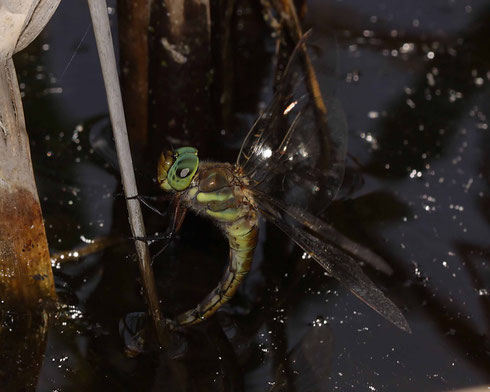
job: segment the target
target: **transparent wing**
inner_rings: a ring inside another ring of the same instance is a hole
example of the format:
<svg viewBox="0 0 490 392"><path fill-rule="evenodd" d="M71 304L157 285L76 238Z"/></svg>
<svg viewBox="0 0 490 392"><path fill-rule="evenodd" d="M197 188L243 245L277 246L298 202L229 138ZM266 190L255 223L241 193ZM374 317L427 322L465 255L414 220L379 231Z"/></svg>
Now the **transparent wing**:
<svg viewBox="0 0 490 392"><path fill-rule="evenodd" d="M288 205L295 205L317 212L325 208L335 196L343 178L347 138L347 127L343 113L337 100L327 96L325 100L327 114L321 112L315 104L315 97L310 88L303 63L305 53L299 44L293 53L279 80L273 100L256 122L243 142L237 163L251 180L250 186L270 195Z"/></svg>
<svg viewBox="0 0 490 392"><path fill-rule="evenodd" d="M300 42L281 76L273 101L256 122L244 141L237 162L250 179L249 188L263 216L276 225L290 237L331 275L345 285L358 297L388 320L403 330L410 331L408 324L398 308L384 295L364 273L355 258L389 269L384 261L372 252L354 243L317 218L313 214L326 207L336 194L343 178L347 136L346 122L339 105L333 98L325 97L326 114L315 103L315 92L308 80L302 60L304 53Z"/></svg>
<svg viewBox="0 0 490 392"><path fill-rule="evenodd" d="M352 256L361 257L367 253L359 245L350 250L349 241L324 222L305 211L292 206L286 206L262 193L255 193L254 198L262 215L277 226L326 270L328 274L335 278L350 289L350 291L385 318L404 331L410 332L410 327L401 312L394 303L386 297L364 273L358 263ZM379 257L371 253L371 257Z"/></svg>

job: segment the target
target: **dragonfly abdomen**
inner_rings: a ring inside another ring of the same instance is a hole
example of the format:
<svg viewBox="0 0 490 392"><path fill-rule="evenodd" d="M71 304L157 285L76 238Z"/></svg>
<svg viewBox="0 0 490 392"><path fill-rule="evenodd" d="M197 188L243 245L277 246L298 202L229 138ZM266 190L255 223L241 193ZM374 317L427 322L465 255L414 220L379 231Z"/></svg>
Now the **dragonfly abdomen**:
<svg viewBox="0 0 490 392"><path fill-rule="evenodd" d="M182 326L195 324L210 317L214 313L234 295L241 282L250 269L258 237L258 216L256 211L249 203L245 202L239 185L231 185L228 177L224 182L224 176L229 173L224 170L215 170L209 169L201 180L198 190L192 192L192 206L199 212L203 212L215 221L222 230L229 241L230 251L229 263L222 278L215 289L194 309L186 312L177 317L177 323Z"/></svg>
<svg viewBox="0 0 490 392"><path fill-rule="evenodd" d="M235 222L224 229L228 237L230 248L230 260L228 265L222 278L215 289L194 309L181 314L177 319L177 323L182 326L195 324L208 318L216 312L220 307L231 299L235 293L238 287L250 269L254 254L258 238L258 223L256 217L247 216L239 219Z"/></svg>
<svg viewBox="0 0 490 392"><path fill-rule="evenodd" d="M258 238L258 222L256 216L249 216L249 215L239 219L225 229L229 241L230 249L230 268L240 281L249 272Z"/></svg>

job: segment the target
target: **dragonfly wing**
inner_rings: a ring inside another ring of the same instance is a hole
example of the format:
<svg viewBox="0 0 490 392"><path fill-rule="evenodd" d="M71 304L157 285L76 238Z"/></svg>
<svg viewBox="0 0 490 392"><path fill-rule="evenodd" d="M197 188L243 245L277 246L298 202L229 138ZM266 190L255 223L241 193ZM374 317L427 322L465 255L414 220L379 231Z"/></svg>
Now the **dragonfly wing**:
<svg viewBox="0 0 490 392"><path fill-rule="evenodd" d="M273 99L267 108L258 119L243 142L241 150L236 163L251 180L251 187L268 194L288 205L307 206L310 211L319 211L327 207L336 194L343 178L347 138L347 125L339 101L332 97L324 95L327 113L322 112L315 103L315 96L310 90L307 76L303 62L305 53L299 44L281 74Z"/></svg>
<svg viewBox="0 0 490 392"><path fill-rule="evenodd" d="M284 206L263 194L253 196L257 202L259 210L266 218L277 226L291 238L307 253L326 270L328 274L335 278L350 289L350 291L382 316L404 331L410 332L410 327L398 307L379 290L376 286L364 273L356 260L344 250L342 246L329 240L328 236L334 229L309 213L290 206Z"/></svg>

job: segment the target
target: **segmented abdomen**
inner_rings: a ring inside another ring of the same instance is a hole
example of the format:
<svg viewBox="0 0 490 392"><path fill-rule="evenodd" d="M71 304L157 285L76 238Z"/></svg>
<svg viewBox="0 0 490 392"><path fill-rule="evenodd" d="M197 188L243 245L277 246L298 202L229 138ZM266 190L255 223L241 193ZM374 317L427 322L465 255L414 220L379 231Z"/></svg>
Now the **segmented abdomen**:
<svg viewBox="0 0 490 392"><path fill-rule="evenodd" d="M200 173L199 186L189 191L189 196L192 200L192 207L199 212L203 212L218 223L228 238L230 249L229 263L222 278L215 289L193 309L184 313L177 317L177 323L182 326L195 324L210 317L214 313L234 295L239 285L250 269L258 237L258 217L257 213L248 200L243 196L240 184L230 185L234 180L240 182L233 175L229 167L210 167Z"/></svg>
<svg viewBox="0 0 490 392"><path fill-rule="evenodd" d="M221 280L213 291L194 309L181 314L177 319L178 324L182 326L195 324L210 317L225 303L232 298L241 282L250 269L254 254L258 238L258 227L257 220L249 217L242 217L225 229L228 237L230 249L230 256L229 263Z"/></svg>

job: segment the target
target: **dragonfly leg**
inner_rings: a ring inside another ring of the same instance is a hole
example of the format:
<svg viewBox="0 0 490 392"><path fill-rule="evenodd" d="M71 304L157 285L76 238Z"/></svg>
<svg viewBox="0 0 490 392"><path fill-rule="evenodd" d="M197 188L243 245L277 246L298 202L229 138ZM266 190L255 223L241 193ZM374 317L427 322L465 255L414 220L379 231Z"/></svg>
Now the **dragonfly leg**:
<svg viewBox="0 0 490 392"><path fill-rule="evenodd" d="M159 215L164 217L167 216L167 212L163 212L150 203L150 201L154 201L152 202L159 201L164 201L169 200L169 196L165 194L166 195L160 196L146 196L138 195L127 197L126 200L133 200L135 199Z"/></svg>
<svg viewBox="0 0 490 392"><path fill-rule="evenodd" d="M170 242L175 236L180 229L184 220L187 211L180 198L175 199L175 210L172 219L171 228L167 234L164 245L158 250L159 251L152 256L152 264L156 258L166 250Z"/></svg>
<svg viewBox="0 0 490 392"><path fill-rule="evenodd" d="M175 233L169 232L171 233L157 234L156 234L144 237L136 236L129 237L129 239L145 242L151 242L161 240L168 240L172 238Z"/></svg>
<svg viewBox="0 0 490 392"><path fill-rule="evenodd" d="M170 231L162 234L158 234L144 237L130 237L130 239L144 242L148 243L161 240L164 241L164 245L151 257L151 264L153 265L154 260L161 254L166 250L170 242L175 236L176 232L174 231Z"/></svg>
<svg viewBox="0 0 490 392"><path fill-rule="evenodd" d="M158 256L164 252L167 248L172 238L171 236L160 249L153 255L152 254L151 261L152 266L153 264L153 263Z"/></svg>

